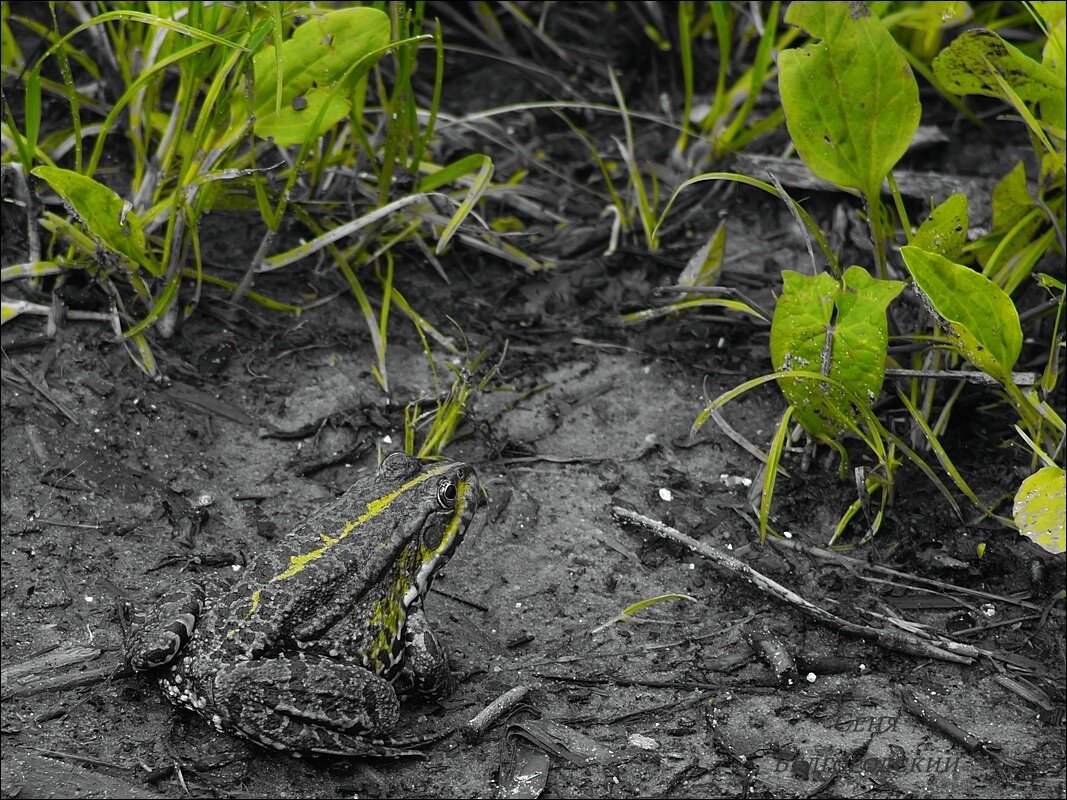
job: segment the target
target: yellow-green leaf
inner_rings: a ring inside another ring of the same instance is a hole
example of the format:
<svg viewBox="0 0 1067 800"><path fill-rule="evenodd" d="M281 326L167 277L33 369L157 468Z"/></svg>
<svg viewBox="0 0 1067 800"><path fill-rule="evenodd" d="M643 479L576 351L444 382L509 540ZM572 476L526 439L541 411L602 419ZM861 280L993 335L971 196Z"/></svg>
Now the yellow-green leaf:
<svg viewBox="0 0 1067 800"><path fill-rule="evenodd" d="M992 197L993 233L1002 233L1011 229L1027 214L1034 205L1034 201L1028 189L1024 163L1020 160L1011 171L994 186Z"/></svg>
<svg viewBox="0 0 1067 800"><path fill-rule="evenodd" d="M833 439L850 427L848 421L855 417L854 404L870 407L878 397L883 383L888 336L886 317L886 307L904 288L903 282L874 279L860 266L852 266L846 271L840 284L826 272L814 277L787 270L783 272L783 292L778 301L772 322L770 349L775 371L801 370L829 376L842 386L796 378L782 379L779 384L787 398L796 408L796 417L808 432L819 437Z"/></svg>
<svg viewBox="0 0 1067 800"><path fill-rule="evenodd" d="M1065 519L1067 512L1065 505L1065 470L1055 466L1046 466L1028 477L1021 484L1014 499L1013 516L1021 534L1029 538L1048 552L1060 554L1065 553Z"/></svg>
<svg viewBox="0 0 1067 800"><path fill-rule="evenodd" d="M1062 76L1026 55L992 31L984 29L973 29L960 35L934 59L933 66L936 76L945 89L957 95L977 94L1011 100L993 75L998 74L1024 102L1035 102L1056 93L1062 94L1067 86Z"/></svg>
<svg viewBox="0 0 1067 800"><path fill-rule="evenodd" d="M254 57L255 81L255 133L264 138L272 138L280 145L298 144L325 131L347 116L351 107L350 92L345 88L335 91L338 82L347 74L346 80L350 86L373 65L377 52L389 45L390 25L387 14L374 8L357 7L336 10L313 16L297 28L290 39L283 43L277 55L273 45L263 48ZM362 58L366 61L349 72ZM281 68L281 81L278 75L279 63ZM282 93L278 104L279 85Z"/></svg>
<svg viewBox="0 0 1067 800"><path fill-rule="evenodd" d="M781 52L778 57L780 94L790 135L804 162L819 176L841 186L861 191L867 197L876 197L888 172L906 151L920 120L918 85L901 50L881 21L861 2L812 2L798 0L790 5L785 21L803 28L821 41Z"/></svg>
<svg viewBox="0 0 1067 800"><path fill-rule="evenodd" d="M45 181L61 196L72 213L79 219L96 242L126 257L133 263L144 267L154 274L158 274L162 271L147 254L145 248L145 237L140 219L119 196L108 187L85 175L57 167L41 166L33 169L32 174Z"/></svg>
<svg viewBox="0 0 1067 800"><path fill-rule="evenodd" d="M952 195L934 209L917 231L910 244L928 252L937 253L949 258L957 258L966 243L968 224L968 202L965 195L957 193Z"/></svg>
<svg viewBox="0 0 1067 800"><path fill-rule="evenodd" d="M1062 17L1051 29L1042 53L1042 64L1055 74L1063 76L1067 62L1067 20ZM1065 127L1067 129L1067 92L1060 91L1047 96L1040 101L1041 120L1054 128L1057 136L1063 139ZM1065 3L1058 3L1062 13Z"/></svg>
<svg viewBox="0 0 1067 800"><path fill-rule="evenodd" d="M958 264L938 254L930 253L913 246L900 248L904 261L921 293L934 313L941 319L960 354L978 368L1006 385L1011 381L1011 371L1021 352L1023 336L1017 311L1009 296L988 278L966 266Z"/></svg>

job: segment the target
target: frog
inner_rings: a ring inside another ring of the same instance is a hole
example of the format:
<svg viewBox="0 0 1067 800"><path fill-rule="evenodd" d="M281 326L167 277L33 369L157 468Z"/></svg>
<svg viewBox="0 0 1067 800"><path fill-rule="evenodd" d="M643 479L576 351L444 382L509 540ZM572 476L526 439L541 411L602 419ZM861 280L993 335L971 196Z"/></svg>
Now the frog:
<svg viewBox="0 0 1067 800"><path fill-rule="evenodd" d="M290 754L399 757L418 753L416 748L440 737L435 734L397 736L401 690L430 698L445 697L455 685L447 653L427 622L422 605L436 575L460 544L484 500L476 470L457 460L424 463L399 451L385 457L376 471L300 522L274 545L253 556L237 577L184 585L165 593L154 607L143 613L133 609L124 647L127 663L137 672L157 672L161 691L173 704L193 710L221 731Z"/></svg>

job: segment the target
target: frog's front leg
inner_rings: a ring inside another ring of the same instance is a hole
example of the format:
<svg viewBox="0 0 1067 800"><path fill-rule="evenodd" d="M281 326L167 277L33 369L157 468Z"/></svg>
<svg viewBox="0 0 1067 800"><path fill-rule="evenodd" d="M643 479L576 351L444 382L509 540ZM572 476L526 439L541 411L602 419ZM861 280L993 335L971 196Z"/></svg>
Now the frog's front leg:
<svg viewBox="0 0 1067 800"><path fill-rule="evenodd" d="M220 730L233 732L277 750L350 756L408 756L417 754L403 748L433 741L430 737L390 738L387 734L396 727L399 719L399 702L391 684L367 669L314 654L294 654L227 664L200 678L202 692L207 702L197 709Z"/></svg>
<svg viewBox="0 0 1067 800"><path fill-rule="evenodd" d="M410 613L406 625L404 635L405 646L404 673L417 693L428 699L441 699L451 694L455 687L455 680L451 671L449 658L446 650L440 640L430 628L424 614L420 609Z"/></svg>
<svg viewBox="0 0 1067 800"><path fill-rule="evenodd" d="M205 593L202 584L188 583L164 594L153 607L143 613L128 605L129 626L124 639L124 654L130 666L139 671L147 671L170 664L192 636L193 630L204 609Z"/></svg>

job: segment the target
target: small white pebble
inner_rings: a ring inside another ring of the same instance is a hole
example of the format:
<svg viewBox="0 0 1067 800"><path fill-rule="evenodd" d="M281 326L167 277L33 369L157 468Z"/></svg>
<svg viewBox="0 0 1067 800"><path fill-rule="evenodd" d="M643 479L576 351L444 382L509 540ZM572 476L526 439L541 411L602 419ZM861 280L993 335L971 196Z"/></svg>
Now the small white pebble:
<svg viewBox="0 0 1067 800"><path fill-rule="evenodd" d="M649 751L658 749L659 745L654 739L641 734L633 733L628 738L628 743L632 746L636 747L640 749Z"/></svg>

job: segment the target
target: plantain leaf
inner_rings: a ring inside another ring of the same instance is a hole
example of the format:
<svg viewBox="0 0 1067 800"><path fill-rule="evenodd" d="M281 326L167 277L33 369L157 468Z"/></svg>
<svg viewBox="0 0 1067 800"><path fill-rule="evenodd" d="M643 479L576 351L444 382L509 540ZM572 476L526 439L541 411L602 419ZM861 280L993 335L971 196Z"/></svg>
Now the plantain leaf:
<svg viewBox="0 0 1067 800"><path fill-rule="evenodd" d="M296 29L291 38L282 44L278 55L274 44L264 48L254 56L256 136L273 139L279 145L298 144L318 135L346 117L351 109L350 93L344 89L335 91L336 83L361 59L367 60L347 76L346 81L353 83L368 71L376 58L375 52L387 47L390 40L390 24L387 14L374 8L358 7L338 10L312 17Z"/></svg>
<svg viewBox="0 0 1067 800"><path fill-rule="evenodd" d="M130 210L126 203L108 187L87 176L65 169L49 166L41 166L33 169L32 174L47 182L63 199L70 210L82 223L96 242L115 252L123 255L133 263L144 267L154 274L160 274L162 270L145 251L145 236L140 218Z"/></svg>
<svg viewBox="0 0 1067 800"><path fill-rule="evenodd" d="M1014 500L1013 516L1021 534L1029 538L1048 552L1060 554L1065 553L1065 519L1067 515L1064 490L1065 470L1055 466L1046 466L1028 477L1021 483Z"/></svg>
<svg viewBox="0 0 1067 800"><path fill-rule="evenodd" d="M847 391L832 385L800 379L783 379L778 382L788 400L795 406L797 418L808 432L820 438L833 439L850 427L846 422L855 416L853 404L861 404L869 408L877 398L883 384L888 336L885 312L888 305L903 289L903 282L875 279L863 267L853 266L846 271L840 284L827 273L813 277L790 271L783 271L783 293L777 304L772 322L770 349L775 371L804 370L830 376L845 386Z"/></svg>
<svg viewBox="0 0 1067 800"><path fill-rule="evenodd" d="M965 195L957 193L952 195L934 209L913 237L910 244L925 251L942 255L949 258L957 258L966 243L968 224L968 202Z"/></svg>
<svg viewBox="0 0 1067 800"><path fill-rule="evenodd" d="M920 293L931 309L942 321L960 354L978 368L1006 385L1011 382L1011 371L1021 351L1023 336L1018 314L1009 296L995 284L980 273L937 254L924 251L913 246L904 246L901 253Z"/></svg>
<svg viewBox="0 0 1067 800"><path fill-rule="evenodd" d="M791 4L784 18L823 41L781 52L778 59L780 93L789 133L804 162L819 176L841 186L861 191L867 197L877 197L885 176L905 152L918 125L920 116L919 89L910 68L891 34L863 2L811 2L799 0Z"/></svg>

